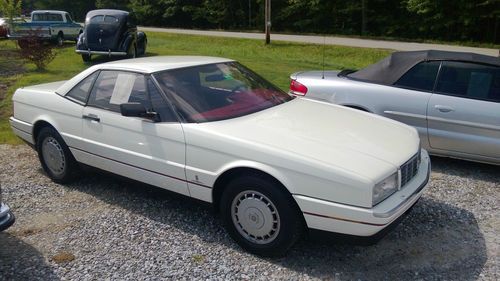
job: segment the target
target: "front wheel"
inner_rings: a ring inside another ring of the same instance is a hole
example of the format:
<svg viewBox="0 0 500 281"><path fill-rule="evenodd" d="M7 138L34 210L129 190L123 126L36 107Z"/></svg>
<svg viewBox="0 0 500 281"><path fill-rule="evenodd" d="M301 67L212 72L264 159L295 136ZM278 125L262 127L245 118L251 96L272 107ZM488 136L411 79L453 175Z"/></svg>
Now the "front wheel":
<svg viewBox="0 0 500 281"><path fill-rule="evenodd" d="M277 257L285 255L287 251L291 248L300 237L303 230L303 222L299 211L290 194L282 190L278 184L280 184L258 175L240 177L230 182L222 195L220 209L223 221L227 230L230 235L241 247L250 252L258 255L270 257Z"/></svg>
<svg viewBox="0 0 500 281"><path fill-rule="evenodd" d="M56 130L50 127L44 127L40 132L37 138L36 146L39 158L43 169L52 180L57 183L66 183L73 179L78 166L76 161L61 136L57 132Z"/></svg>

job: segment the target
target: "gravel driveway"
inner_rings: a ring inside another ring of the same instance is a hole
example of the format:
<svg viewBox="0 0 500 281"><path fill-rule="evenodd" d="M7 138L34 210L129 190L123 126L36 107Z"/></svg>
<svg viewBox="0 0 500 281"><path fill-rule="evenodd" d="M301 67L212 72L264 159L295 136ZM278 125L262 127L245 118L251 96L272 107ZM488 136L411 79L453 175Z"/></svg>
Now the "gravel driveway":
<svg viewBox="0 0 500 281"><path fill-rule="evenodd" d="M358 246L335 243L331 240L310 239L302 241L283 259L263 259L242 251L227 235L210 207L172 193L93 170L85 170L79 180L69 185L54 184L43 174L34 151L24 145L15 147L0 145L0 177L5 199L17 216L17 224L0 234L0 280L94 280L115 279L142 280L165 279L236 279L261 280L274 279L297 280L319 279L352 280L500 280L499 246L500 242L500 167L439 158L433 158L432 182L422 198L408 217L384 239L374 246Z"/></svg>

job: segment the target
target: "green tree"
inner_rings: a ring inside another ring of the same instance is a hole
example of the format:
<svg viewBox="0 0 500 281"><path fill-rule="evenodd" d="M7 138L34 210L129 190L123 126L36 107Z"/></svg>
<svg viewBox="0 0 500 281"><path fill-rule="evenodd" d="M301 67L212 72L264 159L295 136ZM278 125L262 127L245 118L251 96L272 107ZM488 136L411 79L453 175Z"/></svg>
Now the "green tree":
<svg viewBox="0 0 500 281"><path fill-rule="evenodd" d="M21 10L22 0L0 0L0 12L5 16L8 18L9 25L11 25L12 27L14 17L20 16L21 14Z"/></svg>

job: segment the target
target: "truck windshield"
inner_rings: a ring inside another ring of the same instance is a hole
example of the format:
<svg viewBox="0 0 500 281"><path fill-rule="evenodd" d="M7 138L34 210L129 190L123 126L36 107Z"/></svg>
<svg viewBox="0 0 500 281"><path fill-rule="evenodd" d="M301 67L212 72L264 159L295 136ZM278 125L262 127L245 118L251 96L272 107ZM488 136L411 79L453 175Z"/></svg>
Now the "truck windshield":
<svg viewBox="0 0 500 281"><path fill-rule="evenodd" d="M250 70L235 62L228 62L164 71L154 75L165 93L173 103L180 115L188 122L194 122L198 123L229 119L253 113L290 101L292 97Z"/></svg>

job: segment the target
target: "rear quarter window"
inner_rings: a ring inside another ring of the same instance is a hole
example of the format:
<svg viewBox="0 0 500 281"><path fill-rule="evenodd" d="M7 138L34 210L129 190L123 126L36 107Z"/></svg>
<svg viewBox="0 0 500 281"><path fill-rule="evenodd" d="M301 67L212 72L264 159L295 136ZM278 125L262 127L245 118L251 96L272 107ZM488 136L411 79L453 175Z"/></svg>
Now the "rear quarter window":
<svg viewBox="0 0 500 281"><path fill-rule="evenodd" d="M415 90L428 91L428 92L433 90L436 78L441 62L439 61L433 61L429 62L422 62L416 65L405 73L394 85Z"/></svg>

